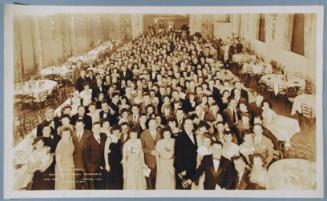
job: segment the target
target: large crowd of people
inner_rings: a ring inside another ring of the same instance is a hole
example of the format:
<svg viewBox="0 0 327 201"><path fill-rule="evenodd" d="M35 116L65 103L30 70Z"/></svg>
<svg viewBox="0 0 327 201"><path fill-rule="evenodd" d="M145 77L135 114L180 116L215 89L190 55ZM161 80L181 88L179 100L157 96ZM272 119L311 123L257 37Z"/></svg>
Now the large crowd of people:
<svg viewBox="0 0 327 201"><path fill-rule="evenodd" d="M228 190L235 189L269 189L269 180L267 168L274 160L274 154L279 145L279 141L265 126L264 122L272 118L270 103L258 94L250 102L250 92L238 78L228 70L228 64L234 53L243 49L237 39L230 42L235 51L228 51L226 59L213 42L196 35L184 38L172 30L158 33L154 30L149 30L136 39L120 47L105 60L106 70L104 74L95 73L79 61L75 69L73 81L76 90L70 99L70 104L62 105L60 115L54 115L54 108L47 108L45 114L46 118L37 128L37 136L33 142L34 149L29 159L29 168L32 176L30 189L38 190L134 189L138 190L151 189L224 189Z"/></svg>

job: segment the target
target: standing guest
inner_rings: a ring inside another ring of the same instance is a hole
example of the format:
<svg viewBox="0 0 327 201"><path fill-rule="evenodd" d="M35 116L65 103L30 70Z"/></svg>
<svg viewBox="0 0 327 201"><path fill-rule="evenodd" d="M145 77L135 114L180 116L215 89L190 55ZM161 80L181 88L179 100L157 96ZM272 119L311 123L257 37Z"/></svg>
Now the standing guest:
<svg viewBox="0 0 327 201"><path fill-rule="evenodd" d="M31 174L28 179L29 181L31 176L32 178L32 190L52 190L55 188L52 188L51 181L47 179L45 179L49 177L49 167L50 169L53 163L53 153L50 152L50 147L44 145L43 137L36 137L33 141L32 145L34 149L28 159L28 167L27 167L31 173Z"/></svg>
<svg viewBox="0 0 327 201"><path fill-rule="evenodd" d="M100 171L104 168L102 166L103 158L104 142L101 138L100 131L101 133L101 127L99 122L95 122L92 128L92 132L93 134L89 136L86 140L83 151L83 160L86 173L86 177L87 189L103 189L103 182L102 171Z"/></svg>
<svg viewBox="0 0 327 201"><path fill-rule="evenodd" d="M236 102L240 102L240 98L241 99L243 99L247 104L249 101L248 93L244 88L243 90L242 85L240 81L235 81L234 86L234 88L231 93L231 97L235 98L237 93L239 94L239 97L237 98L239 101Z"/></svg>
<svg viewBox="0 0 327 201"><path fill-rule="evenodd" d="M263 158L264 161L263 162L268 166L273 158L274 150L272 141L268 138L263 135L263 130L261 125L260 124L256 124L253 128L254 135L253 138L253 144L255 149L255 153L260 153Z"/></svg>
<svg viewBox="0 0 327 201"><path fill-rule="evenodd" d="M183 180L188 179L194 174L196 167L197 151L198 147L194 130L193 120L189 117L185 119L183 127L184 128L182 133L178 135L176 139L174 151L175 155L174 161L174 165L176 173L176 188L179 189L183 189L183 185L182 184ZM185 187L190 190L190 185L189 187Z"/></svg>
<svg viewBox="0 0 327 201"><path fill-rule="evenodd" d="M148 126L147 127L148 123L147 116L145 113L142 113L140 116L139 122L136 126L139 130L140 134L141 133L146 130Z"/></svg>
<svg viewBox="0 0 327 201"><path fill-rule="evenodd" d="M134 128L131 128L129 132L129 138L130 138L125 144L123 147L123 157L122 161L123 167L124 189L129 190L145 190L147 185L146 182L143 172L146 167L146 165L144 161L144 155L142 147L142 143L140 139L137 138L138 133L138 130Z"/></svg>
<svg viewBox="0 0 327 201"><path fill-rule="evenodd" d="M67 128L68 127L73 130L74 129L73 126L70 121L70 116L69 116L65 114L63 115L62 115L60 119L61 119L61 125L59 128L58 126L57 133L61 133L61 131L63 128Z"/></svg>
<svg viewBox="0 0 327 201"><path fill-rule="evenodd" d="M141 133L140 138L142 142L143 150L145 158L145 161L146 165L152 170L148 178L147 176L147 183L148 189L155 189L156 183L157 166L156 161L156 157L157 153L155 149L157 142L161 139L161 135L160 130L158 127L155 119L150 119L149 124L149 128Z"/></svg>
<svg viewBox="0 0 327 201"><path fill-rule="evenodd" d="M250 171L247 165L242 156L237 156L232 159L234 164L235 170L235 189L240 190L245 190L249 188L250 180L249 182L249 177Z"/></svg>
<svg viewBox="0 0 327 201"><path fill-rule="evenodd" d="M54 134L56 133L57 129L60 125L60 119L58 117L54 117L54 112L52 108L51 107L47 107L45 110L45 118L37 127L37 131L36 135L39 137L40 136L42 136L43 127L48 125L50 124L51 129L51 133Z"/></svg>
<svg viewBox="0 0 327 201"><path fill-rule="evenodd" d="M72 139L72 134L73 130L71 128L67 127L61 130L61 139L58 144L56 150L55 154L56 156L55 179L55 189L58 190L74 190L75 188L74 167L74 160L73 156L74 150L74 145Z"/></svg>
<svg viewBox="0 0 327 201"><path fill-rule="evenodd" d="M239 156L239 146L231 140L233 140L233 137L231 133L231 132L226 131L228 132L225 132L224 139L222 142L223 144L223 149L222 154L226 159L231 160L233 157L238 156Z"/></svg>
<svg viewBox="0 0 327 201"><path fill-rule="evenodd" d="M88 82L86 75L86 71L84 70L83 69L80 73L80 77L76 79L78 80L75 81L75 88L78 92L82 92L84 89L84 87Z"/></svg>
<svg viewBox="0 0 327 201"><path fill-rule="evenodd" d="M155 148L157 153L156 157L157 169L156 184L155 189L175 189L175 171L173 166L174 148L175 139L171 138L171 134L170 130L166 128L162 130L163 135L163 139L159 140L157 143Z"/></svg>
<svg viewBox="0 0 327 201"><path fill-rule="evenodd" d="M249 184L249 189L256 190L260 190L269 189L270 187L270 182L268 173L265 163L264 165L264 160L260 154L254 154L251 158L251 162L252 166L250 175L249 176L250 186Z"/></svg>
<svg viewBox="0 0 327 201"><path fill-rule="evenodd" d="M126 123L121 123L123 124L119 125L121 130L121 133L120 138L122 146L129 140L129 132L128 132L130 128L129 124L125 122Z"/></svg>
<svg viewBox="0 0 327 201"><path fill-rule="evenodd" d="M171 131L172 137L172 138L176 139L178 135L179 135L181 131L177 126L177 120L173 118L169 118L168 121L168 125Z"/></svg>
<svg viewBox="0 0 327 201"><path fill-rule="evenodd" d="M75 187L80 190L85 189L84 178L86 169L85 169L83 153L83 149L86 143L87 139L89 139L92 134L91 131L84 129L85 123L81 120L77 120L76 123L75 127L75 131L72 136L74 145L74 153L73 153L75 172Z"/></svg>
<svg viewBox="0 0 327 201"><path fill-rule="evenodd" d="M92 118L88 115L86 115L85 111L85 107L84 107L80 105L79 107L78 105L78 113L72 116L71 121L72 124L75 125L77 121L77 120L81 120L83 121L85 125L85 129L91 130L92 128Z"/></svg>
<svg viewBox="0 0 327 201"><path fill-rule="evenodd" d="M105 144L104 151L105 170L107 171L106 182L106 189L123 189L123 176L122 157L120 135L120 130L119 126L113 126L111 129L111 135L108 136Z"/></svg>
<svg viewBox="0 0 327 201"><path fill-rule="evenodd" d="M89 84L85 84L84 86L84 90L80 92L81 103L86 109L92 102L92 88L91 90Z"/></svg>
<svg viewBox="0 0 327 201"><path fill-rule="evenodd" d="M262 112L262 104L264 99L263 96L259 95L257 95L255 99L256 99L255 102L250 103L249 106L249 112L251 113L252 117L261 116ZM250 122L253 123L253 121Z"/></svg>
<svg viewBox="0 0 327 201"><path fill-rule="evenodd" d="M87 115L91 117L93 123L94 122L99 122L100 120L100 110L96 109L96 105L94 104L90 104L88 108L89 111Z"/></svg>
<svg viewBox="0 0 327 201"><path fill-rule="evenodd" d="M212 154L212 140L210 135L208 134L204 134L203 144L200 146L199 147L197 151L197 167L199 167L204 156L206 156ZM202 174L199 179L199 180L193 183L192 185L192 189L198 189L202 190L204 189L203 185L204 179L204 174Z"/></svg>
<svg viewBox="0 0 327 201"><path fill-rule="evenodd" d="M137 126L139 122L139 115L140 117L139 110L139 106L134 104L134 106L133 104L131 110L132 112L133 113L128 116L128 121L130 125Z"/></svg>
<svg viewBox="0 0 327 201"><path fill-rule="evenodd" d="M202 160L200 165L191 177L190 179L186 180L186 184L190 184L197 179L205 172L205 179L203 185L205 190L218 190L225 189L229 190L234 188L233 184L234 182L234 174L233 165L232 161L228 160L222 156L223 144L218 141L213 142L212 149L212 154L205 156Z"/></svg>

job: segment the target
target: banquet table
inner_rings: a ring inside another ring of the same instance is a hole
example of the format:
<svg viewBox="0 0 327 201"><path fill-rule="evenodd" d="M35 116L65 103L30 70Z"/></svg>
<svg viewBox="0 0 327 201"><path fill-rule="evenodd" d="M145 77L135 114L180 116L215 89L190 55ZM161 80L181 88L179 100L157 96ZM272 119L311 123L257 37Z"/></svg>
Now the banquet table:
<svg viewBox="0 0 327 201"><path fill-rule="evenodd" d="M302 114L302 111L301 104L305 104L311 107L312 109L312 114L314 118L316 115L316 95L312 94L302 94L297 96L294 98L293 107L292 105L291 115L295 115L297 111L298 112Z"/></svg>
<svg viewBox="0 0 327 201"><path fill-rule="evenodd" d="M55 75L60 75L62 77L66 77L68 73L73 72L73 68L72 68L68 66L52 66L44 68L40 71L40 75L42 76Z"/></svg>
<svg viewBox="0 0 327 201"><path fill-rule="evenodd" d="M287 88L293 87L297 87L300 89L304 89L306 84L304 80L300 78L292 76L290 76L286 78L285 75L281 74L266 74L268 75L264 75L261 77L259 82L268 85L272 85L275 95L278 95L280 88L279 86L283 85Z"/></svg>
<svg viewBox="0 0 327 201"><path fill-rule="evenodd" d="M256 60L256 56L254 55L244 54L240 53L242 54L234 54L233 57L233 61L239 63L245 63L249 62L254 61Z"/></svg>
<svg viewBox="0 0 327 201"><path fill-rule="evenodd" d="M268 172L271 188L275 190L315 190L317 184L316 179L317 181L316 168L316 163L311 161L300 159L284 159L275 162L269 167Z"/></svg>
<svg viewBox="0 0 327 201"><path fill-rule="evenodd" d="M34 101L36 102L40 102L40 93L46 90L48 91L48 94L51 94L53 90L57 85L57 83L56 81L48 80L38 80L36 81L30 81L23 83L21 83L15 86L15 95L30 95L34 97Z"/></svg>

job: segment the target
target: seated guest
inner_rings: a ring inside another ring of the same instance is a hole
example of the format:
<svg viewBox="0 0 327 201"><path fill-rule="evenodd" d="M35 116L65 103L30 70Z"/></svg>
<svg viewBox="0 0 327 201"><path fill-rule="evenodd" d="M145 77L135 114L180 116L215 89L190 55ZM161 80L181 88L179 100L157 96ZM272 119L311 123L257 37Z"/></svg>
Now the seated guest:
<svg viewBox="0 0 327 201"><path fill-rule="evenodd" d="M232 161L233 161L235 169L235 189L240 190L245 190L249 188L250 182L249 180L250 168L249 168L244 160L243 156L235 156L237 157L233 157Z"/></svg>
<svg viewBox="0 0 327 201"><path fill-rule="evenodd" d="M78 92L82 92L84 89L84 87L87 83L88 85L88 80L86 76L86 71L84 70L83 69L80 73L80 77L78 78L77 79L75 83L75 88Z"/></svg>
<svg viewBox="0 0 327 201"><path fill-rule="evenodd" d="M101 130L101 127L99 122L95 122L93 125L92 130L92 135L88 136L87 140L86 138L85 144L83 150L83 159L86 175L86 189L103 189L104 187L104 181L102 169L104 169L102 162L103 161L104 145L105 142L103 138L102 139L100 134Z"/></svg>
<svg viewBox="0 0 327 201"><path fill-rule="evenodd" d="M233 182L234 177L233 165L232 161L228 160L222 156L223 144L218 141L215 142L213 142L212 149L212 154L210 155L204 156L199 167L197 168L195 172L191 177L191 179L186 180L185 184L189 184L194 181L200 177L202 173L205 173L205 177L203 185L205 190L234 189Z"/></svg>
<svg viewBox="0 0 327 201"><path fill-rule="evenodd" d="M250 185L249 183L249 189L254 190L261 190L268 189L270 188L270 184L268 172L265 163L264 165L264 160L260 154L254 154L251 158L251 162L252 166L250 175L249 176Z"/></svg>
<svg viewBox="0 0 327 201"><path fill-rule="evenodd" d="M61 131L60 136L61 134L61 139L58 143L55 153L56 158L55 175L55 190L73 190L75 189L74 162L73 156L74 150L74 145L72 139L72 137L73 129L69 127L64 127Z"/></svg>
<svg viewBox="0 0 327 201"><path fill-rule="evenodd" d="M92 128L92 118L89 116L85 114L85 108L83 106L79 106L78 109L78 113L72 116L71 121L72 124L75 125L76 125L77 120L81 120L83 121L85 125L85 129L91 130Z"/></svg>

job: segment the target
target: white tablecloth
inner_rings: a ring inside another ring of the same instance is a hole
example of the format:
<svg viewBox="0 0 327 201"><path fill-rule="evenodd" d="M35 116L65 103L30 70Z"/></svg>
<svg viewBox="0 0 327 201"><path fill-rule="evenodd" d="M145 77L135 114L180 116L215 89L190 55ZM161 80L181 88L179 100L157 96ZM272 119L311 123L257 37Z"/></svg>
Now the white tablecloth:
<svg viewBox="0 0 327 201"><path fill-rule="evenodd" d="M305 104L311 107L312 109L312 113L314 118L316 115L316 95L308 94L302 94L300 95L296 96L294 100L291 112L291 115L295 115L297 111L298 112L302 114L302 111L301 104Z"/></svg>
<svg viewBox="0 0 327 201"><path fill-rule="evenodd" d="M279 86L282 85L283 85L287 88L292 87L297 87L300 89L304 89L306 84L304 80L300 78L296 77L289 77L286 79L285 75L279 74L268 74L261 77L259 82L263 83L267 85L273 85L273 88L276 96L279 92Z"/></svg>
<svg viewBox="0 0 327 201"><path fill-rule="evenodd" d="M66 77L68 73L73 71L73 68L71 68L67 66L52 66L44 68L40 71L40 75L44 76L51 75L59 75L63 77Z"/></svg>
<svg viewBox="0 0 327 201"><path fill-rule="evenodd" d="M48 94L51 94L54 88L56 87L57 83L57 82L50 80L40 80L33 82L34 81L27 82L24 84L20 84L16 85L15 90L15 95L34 95L32 96L36 99L33 101L37 102L40 102L40 93L46 90L48 91Z"/></svg>
<svg viewBox="0 0 327 201"><path fill-rule="evenodd" d="M284 159L275 162L269 167L268 172L269 177L271 186L272 189L277 190L315 190L317 182L316 167L316 163L307 160L297 159Z"/></svg>
<svg viewBox="0 0 327 201"><path fill-rule="evenodd" d="M255 55L243 54L234 54L233 57L233 61L239 63L245 63L249 62L254 61L256 60L256 56Z"/></svg>

